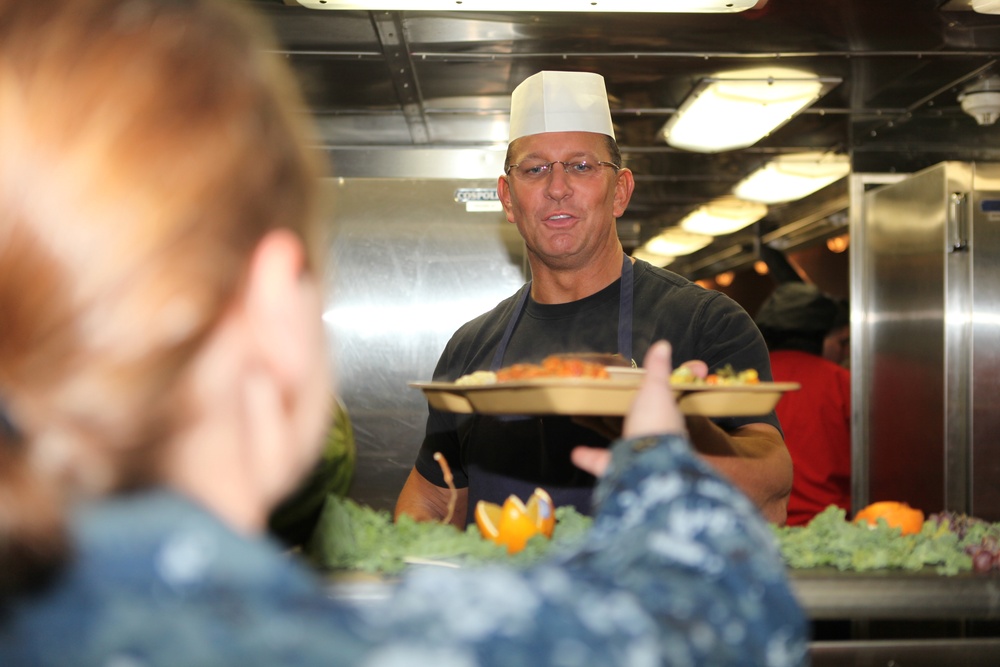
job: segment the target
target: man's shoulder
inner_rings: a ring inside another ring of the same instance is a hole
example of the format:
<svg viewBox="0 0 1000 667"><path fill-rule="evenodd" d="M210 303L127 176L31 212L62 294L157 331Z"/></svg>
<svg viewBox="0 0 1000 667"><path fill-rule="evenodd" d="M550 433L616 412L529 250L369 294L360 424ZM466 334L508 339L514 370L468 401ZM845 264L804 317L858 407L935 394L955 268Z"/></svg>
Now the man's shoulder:
<svg viewBox="0 0 1000 667"><path fill-rule="evenodd" d="M695 299L704 298L709 298L718 293L704 288L696 283L668 269L656 266L642 260L637 259L634 266L636 287L642 289L656 290L674 295Z"/></svg>
<svg viewBox="0 0 1000 667"><path fill-rule="evenodd" d="M679 286L694 285L692 281L668 269L654 265L642 259L635 259L633 265L633 269L637 279L644 278L661 280L671 284Z"/></svg>
<svg viewBox="0 0 1000 667"><path fill-rule="evenodd" d="M646 303L667 302L675 312L679 308L702 309L736 303L722 292L708 289L676 273L637 259L635 265L636 272L635 287L637 300Z"/></svg>

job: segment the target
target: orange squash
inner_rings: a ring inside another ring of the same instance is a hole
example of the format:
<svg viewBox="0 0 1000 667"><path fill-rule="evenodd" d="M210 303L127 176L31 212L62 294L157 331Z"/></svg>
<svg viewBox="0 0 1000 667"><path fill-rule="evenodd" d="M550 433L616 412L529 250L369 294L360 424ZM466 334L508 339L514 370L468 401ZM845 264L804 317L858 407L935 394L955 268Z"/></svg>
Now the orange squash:
<svg viewBox="0 0 1000 667"><path fill-rule="evenodd" d="M910 507L907 503L894 501L880 501L871 504L859 511L855 516L854 522L865 522L872 526L876 525L879 518L883 518L890 527L899 527L903 535L919 533L925 520L924 514L921 510Z"/></svg>

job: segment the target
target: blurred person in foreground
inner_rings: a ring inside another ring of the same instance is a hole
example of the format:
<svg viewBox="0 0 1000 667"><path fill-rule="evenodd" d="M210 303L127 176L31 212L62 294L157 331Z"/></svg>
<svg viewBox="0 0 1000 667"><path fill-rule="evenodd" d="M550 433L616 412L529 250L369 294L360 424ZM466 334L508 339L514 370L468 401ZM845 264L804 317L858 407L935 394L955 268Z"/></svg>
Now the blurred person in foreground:
<svg viewBox="0 0 1000 667"><path fill-rule="evenodd" d="M779 285L763 303L755 319L770 349L772 373L776 382L799 382L800 390L785 393L778 403L776 409L794 465L793 485L788 507L788 525L805 525L817 514L830 505L836 505L851 513L851 387L849 371L838 362L843 359L843 345L829 345L831 340L841 341L844 325L844 306L823 293L814 285L803 282L790 282ZM826 357L825 353L833 356L836 361Z"/></svg>
<svg viewBox="0 0 1000 667"><path fill-rule="evenodd" d="M307 151L299 98L281 61L241 3L199 0L0 0L0 432L0 664L13 667L362 665L745 664L794 665L806 660L806 626L767 528L748 501L691 452L668 385L670 349L662 342L646 356L647 380L613 450L576 449L573 460L600 478L594 527L577 548L530 570L427 568L405 577L386 600L360 609L329 599L319 578L265 535L269 512L316 462L328 423L332 390L325 348L314 203L319 172Z"/></svg>
<svg viewBox="0 0 1000 667"><path fill-rule="evenodd" d="M459 328L443 350L433 376L436 381L451 381L480 370L496 370L518 363L538 363L548 355L571 353L613 353L635 363L656 340L669 340L677 363L704 362L712 373L728 365L737 370L756 369L761 380L771 380L767 349L750 316L735 302L720 292L706 290L677 274L626 256L617 233L617 219L625 213L635 184L616 143L604 78L589 72L543 71L524 80L512 93L510 138L503 174L496 188L509 222L516 225L525 243L532 281L497 306ZM534 417L455 415L430 408L424 441L395 508L419 520L439 520L449 514L451 492L434 455L445 456L460 492L453 523L460 526L472 521L478 500L501 503L512 493L526 500L536 486L544 487L558 506L570 506L589 514L594 478L572 466L569 453L578 444L607 447L608 435L563 416ZM691 416L687 426L698 452L750 498L769 521L783 525L793 469L774 412L760 416L713 419Z"/></svg>

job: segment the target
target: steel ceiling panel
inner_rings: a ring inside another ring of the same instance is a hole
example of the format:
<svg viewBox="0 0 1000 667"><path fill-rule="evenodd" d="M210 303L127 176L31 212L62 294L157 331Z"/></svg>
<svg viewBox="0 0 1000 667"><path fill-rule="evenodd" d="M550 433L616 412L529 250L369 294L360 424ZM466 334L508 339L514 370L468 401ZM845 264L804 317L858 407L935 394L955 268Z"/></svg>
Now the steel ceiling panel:
<svg viewBox="0 0 1000 667"><path fill-rule="evenodd" d="M620 145L639 183L626 219L640 226L635 238L643 241L705 200L721 195L771 155L810 149L830 149L850 153L856 168L899 171L919 169L942 159L1000 159L1000 128L980 126L960 110L957 97L964 85L982 75L996 72L1000 49L1000 17L954 10L957 0L769 0L761 8L734 14L643 14L317 11L288 5L278 0L255 2L275 27L279 40L303 82L309 107L318 120L323 144L330 151L365 147L382 150L495 148L504 142L510 92L522 79L542 69L590 70L605 75ZM751 148L712 155L689 153L669 148L657 134L699 79L723 70L766 64L800 67L843 80L808 110ZM787 222L786 213L798 206L774 206L759 228L769 234ZM721 239L703 254L716 253L721 245L754 243L743 234ZM365 160L365 165L385 164L386 160Z"/></svg>

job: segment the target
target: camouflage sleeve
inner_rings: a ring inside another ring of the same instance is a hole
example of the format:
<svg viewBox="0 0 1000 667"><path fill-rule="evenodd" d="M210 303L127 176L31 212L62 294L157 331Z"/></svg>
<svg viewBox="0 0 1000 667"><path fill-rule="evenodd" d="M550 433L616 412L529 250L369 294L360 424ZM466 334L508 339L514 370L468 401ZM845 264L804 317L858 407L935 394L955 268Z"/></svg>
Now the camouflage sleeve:
<svg viewBox="0 0 1000 667"><path fill-rule="evenodd" d="M454 665L693 665L799 665L807 662L807 622L791 591L770 530L749 501L693 454L685 438L673 436L616 442L611 466L596 490L598 507L593 528L579 548L526 571L497 567L448 571L428 567L405 578L386 608L370 611L368 630L382 636L365 664L374 667L421 664Z"/></svg>

